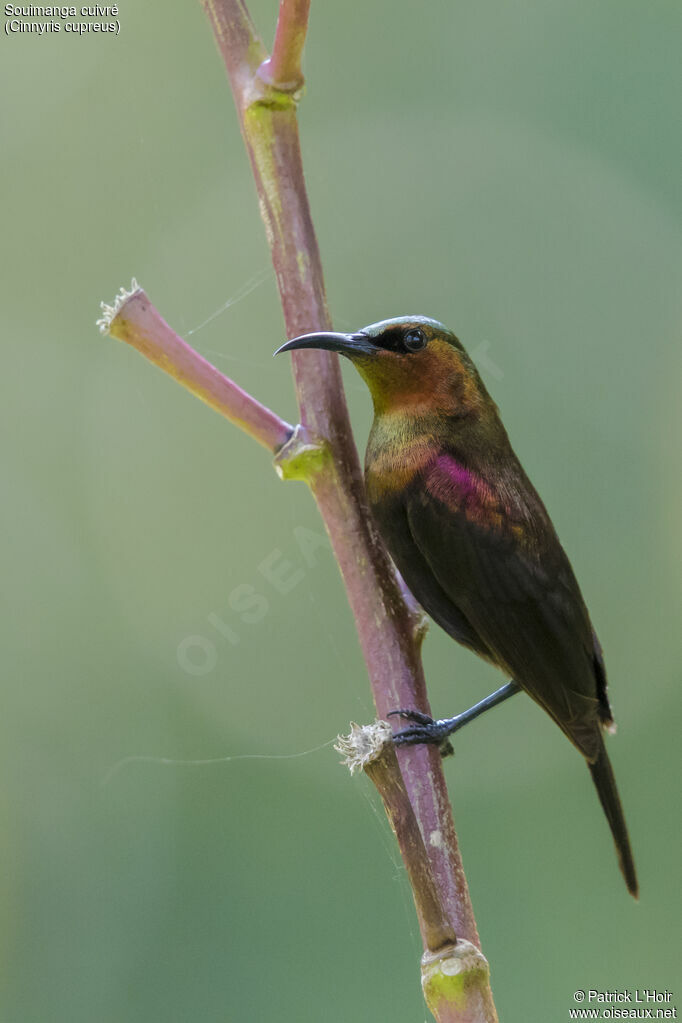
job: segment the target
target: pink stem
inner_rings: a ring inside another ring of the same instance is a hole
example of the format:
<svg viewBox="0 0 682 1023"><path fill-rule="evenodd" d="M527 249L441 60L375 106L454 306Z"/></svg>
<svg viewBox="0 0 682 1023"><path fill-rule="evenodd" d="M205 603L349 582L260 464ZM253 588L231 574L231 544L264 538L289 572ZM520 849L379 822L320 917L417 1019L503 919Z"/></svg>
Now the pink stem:
<svg viewBox="0 0 682 1023"><path fill-rule="evenodd" d="M308 0L282 0L273 56L269 62L243 0L203 0L229 77L254 178L276 273L288 336L330 328L320 256L311 217L303 175L294 96L307 23ZM352 435L336 356L318 350L292 353L301 422L308 436L328 449L333 456L310 474L309 481L327 528L345 583L380 717L399 706L429 711L420 653L423 624L409 602L373 526L364 491L362 475ZM458 949L467 941L481 947L459 850L439 753L435 748L422 746L398 750L398 758L408 796L419 826L444 915L456 931ZM485 967L479 995L460 1008L448 998L434 1012L440 1021L497 1021ZM422 925L422 936L427 950L434 937Z"/></svg>
<svg viewBox="0 0 682 1023"><path fill-rule="evenodd" d="M120 303L108 326L107 332L120 340L127 342L211 407L239 427L273 453L277 452L293 434L293 427L260 403L231 380L222 374L173 331L150 302L143 290L138 289Z"/></svg>
<svg viewBox="0 0 682 1023"><path fill-rule="evenodd" d="M312 437L326 440L333 454L333 472L320 472L310 481L341 569L367 667L378 714L383 717L391 708L408 707L430 713L414 619L405 603L394 570L372 524L345 401L338 358L326 351L293 352L294 374L302 423ZM229 77L256 184L276 274L288 336L331 328L319 251L305 187L294 98L274 91L256 76L266 55L243 0L203 0ZM458 934L481 947L459 850L440 755L434 747L417 746L399 749L399 760L408 792L425 839L443 905Z"/></svg>
<svg viewBox="0 0 682 1023"><path fill-rule="evenodd" d="M279 13L272 55L263 62L258 71L259 76L269 85L281 91L293 93L301 89L304 80L301 65L301 61L306 35L310 4L310 0L280 0Z"/></svg>

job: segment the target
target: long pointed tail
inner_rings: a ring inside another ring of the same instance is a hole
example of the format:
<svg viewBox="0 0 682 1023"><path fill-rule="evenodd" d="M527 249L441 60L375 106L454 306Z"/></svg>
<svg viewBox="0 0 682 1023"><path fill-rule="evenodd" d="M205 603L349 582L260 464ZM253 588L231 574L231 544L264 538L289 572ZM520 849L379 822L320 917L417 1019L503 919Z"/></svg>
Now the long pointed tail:
<svg viewBox="0 0 682 1023"><path fill-rule="evenodd" d="M608 821L614 840L620 865L628 890L637 899L639 890L633 857L623 811L611 765L602 739L600 752L595 762L588 765L599 796L600 802Z"/></svg>

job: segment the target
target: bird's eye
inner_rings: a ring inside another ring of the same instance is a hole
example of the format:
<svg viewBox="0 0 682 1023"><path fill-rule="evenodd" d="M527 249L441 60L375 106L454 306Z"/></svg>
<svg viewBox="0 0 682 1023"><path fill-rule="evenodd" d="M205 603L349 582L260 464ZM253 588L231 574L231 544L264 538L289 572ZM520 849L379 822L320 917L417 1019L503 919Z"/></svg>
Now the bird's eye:
<svg viewBox="0 0 682 1023"><path fill-rule="evenodd" d="M426 336L423 330L419 328L414 328L405 332L404 337L404 343L406 348L411 352L416 352L422 350L426 345L427 341Z"/></svg>

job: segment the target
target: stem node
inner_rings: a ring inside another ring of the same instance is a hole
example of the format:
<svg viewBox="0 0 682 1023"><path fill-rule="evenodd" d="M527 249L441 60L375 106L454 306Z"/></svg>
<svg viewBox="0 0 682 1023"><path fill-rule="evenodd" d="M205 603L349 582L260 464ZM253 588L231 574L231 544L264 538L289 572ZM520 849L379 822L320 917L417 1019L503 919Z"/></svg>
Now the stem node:
<svg viewBox="0 0 682 1023"><path fill-rule="evenodd" d="M491 1020L493 1010L490 996L488 963L482 952L466 939L460 939L454 944L448 944L435 951L426 950L421 960L422 987L427 1004L438 1021L457 1023L477 1023L482 1020Z"/></svg>
<svg viewBox="0 0 682 1023"><path fill-rule="evenodd" d="M259 67L257 73L258 78L270 89L275 92L285 94L288 99L298 103L303 94L304 88L304 79L302 74L297 74L292 77L290 81L278 81L273 73L272 58L268 57Z"/></svg>
<svg viewBox="0 0 682 1023"><path fill-rule="evenodd" d="M330 460L330 450L326 441L311 437L308 431L303 425L299 424L294 429L290 437L278 451L273 461L276 473L284 480L301 480L309 483L314 476L321 471Z"/></svg>

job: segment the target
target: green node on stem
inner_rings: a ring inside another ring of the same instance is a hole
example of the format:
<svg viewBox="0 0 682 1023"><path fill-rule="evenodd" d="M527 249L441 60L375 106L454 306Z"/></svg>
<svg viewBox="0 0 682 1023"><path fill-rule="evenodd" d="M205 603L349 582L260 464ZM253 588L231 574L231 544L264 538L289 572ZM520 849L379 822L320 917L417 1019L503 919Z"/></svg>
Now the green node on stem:
<svg viewBox="0 0 682 1023"><path fill-rule="evenodd" d="M460 938L455 945L447 945L435 952L428 951L423 955L421 963L422 985L425 1001L438 1021L456 1020L460 1023L477 1023L481 1020L487 1020L491 1017L484 1012L490 995L489 982L489 965L482 953L469 941Z"/></svg>
<svg viewBox="0 0 682 1023"><path fill-rule="evenodd" d="M326 441L310 437L305 427L299 424L295 428L291 436L278 451L273 461L274 469L282 480L301 480L308 483L331 462L332 458L330 447Z"/></svg>

